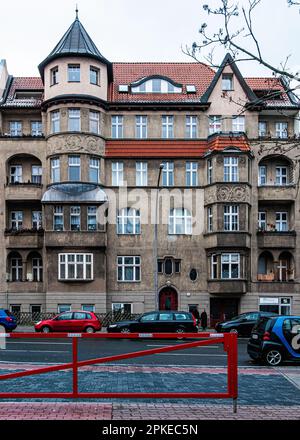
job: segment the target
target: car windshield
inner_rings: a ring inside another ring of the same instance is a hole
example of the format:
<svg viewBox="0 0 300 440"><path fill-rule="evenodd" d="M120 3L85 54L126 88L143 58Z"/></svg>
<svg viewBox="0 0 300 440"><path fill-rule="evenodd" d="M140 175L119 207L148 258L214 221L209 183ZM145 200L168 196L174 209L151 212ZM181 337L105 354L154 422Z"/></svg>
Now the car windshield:
<svg viewBox="0 0 300 440"><path fill-rule="evenodd" d="M245 315L239 315L234 317L228 320L233 321L239 320L245 318Z"/></svg>

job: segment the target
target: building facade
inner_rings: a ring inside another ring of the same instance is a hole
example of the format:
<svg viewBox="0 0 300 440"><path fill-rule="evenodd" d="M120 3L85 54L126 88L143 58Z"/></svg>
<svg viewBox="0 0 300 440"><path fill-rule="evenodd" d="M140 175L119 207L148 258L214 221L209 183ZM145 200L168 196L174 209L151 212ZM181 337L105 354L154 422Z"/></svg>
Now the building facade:
<svg viewBox="0 0 300 440"><path fill-rule="evenodd" d="M100 313L120 309L137 314L157 307L188 310L195 306L209 312L211 322L249 310L266 310L281 313L300 313L300 264L299 238L300 226L298 145L298 114L300 105L296 96L286 91L284 80L274 78L244 78L228 54L217 71L202 63L111 63L101 54L77 18L47 58L39 65L40 77L15 77L9 74L4 59L0 63L0 192L1 196L0 237L0 306L16 312L58 312L73 309L93 310ZM159 219L155 241L155 219Z"/></svg>

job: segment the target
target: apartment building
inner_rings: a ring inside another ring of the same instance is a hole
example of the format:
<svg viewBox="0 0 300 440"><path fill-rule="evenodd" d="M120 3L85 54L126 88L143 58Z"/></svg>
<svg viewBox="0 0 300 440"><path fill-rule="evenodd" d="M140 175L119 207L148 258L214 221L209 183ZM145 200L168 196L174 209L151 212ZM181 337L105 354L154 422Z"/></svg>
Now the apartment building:
<svg viewBox="0 0 300 440"><path fill-rule="evenodd" d="M99 312L122 309L136 314L156 308L188 310L195 306L208 312L212 321L250 310L268 310L280 313L300 313L299 190L299 165L297 153L299 99L286 91L283 80L275 78L244 78L230 56L226 55L218 71L202 63L113 63L104 58L77 17L60 41L39 66L40 77L15 77L9 74L5 60L0 61L0 240L2 251L0 255L0 306L23 312L59 312L71 309L93 310ZM156 231L155 218L159 221Z"/></svg>

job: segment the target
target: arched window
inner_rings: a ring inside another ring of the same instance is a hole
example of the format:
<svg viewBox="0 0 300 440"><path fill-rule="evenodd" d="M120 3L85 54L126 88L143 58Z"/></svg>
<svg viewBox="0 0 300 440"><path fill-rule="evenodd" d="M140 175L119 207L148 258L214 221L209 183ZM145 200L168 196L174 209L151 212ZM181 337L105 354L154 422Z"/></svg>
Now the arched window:
<svg viewBox="0 0 300 440"><path fill-rule="evenodd" d="M182 86L174 83L170 80L157 77L155 78L149 78L137 83L131 85L131 92L134 93L182 93Z"/></svg>
<svg viewBox="0 0 300 440"><path fill-rule="evenodd" d="M191 215L189 210L182 208L177 208L175 209L171 209L169 217L169 233L170 235L175 234L183 234L188 235L192 234L192 220Z"/></svg>
<svg viewBox="0 0 300 440"><path fill-rule="evenodd" d="M140 211L133 208L123 208L118 212L117 219L117 233L120 234L140 234Z"/></svg>
<svg viewBox="0 0 300 440"><path fill-rule="evenodd" d="M9 256L8 258L9 270L9 280L12 281L22 281L23 277L23 268L22 259L20 254L16 252L12 252Z"/></svg>

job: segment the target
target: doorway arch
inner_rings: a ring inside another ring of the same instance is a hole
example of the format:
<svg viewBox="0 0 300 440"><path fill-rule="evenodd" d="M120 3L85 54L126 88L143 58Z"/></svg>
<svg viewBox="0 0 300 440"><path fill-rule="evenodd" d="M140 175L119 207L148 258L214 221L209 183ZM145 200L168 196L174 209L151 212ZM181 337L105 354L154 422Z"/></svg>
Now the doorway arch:
<svg viewBox="0 0 300 440"><path fill-rule="evenodd" d="M162 310L178 310L178 294L176 290L172 287L165 287L163 288L162 288L159 294L159 309Z"/></svg>

